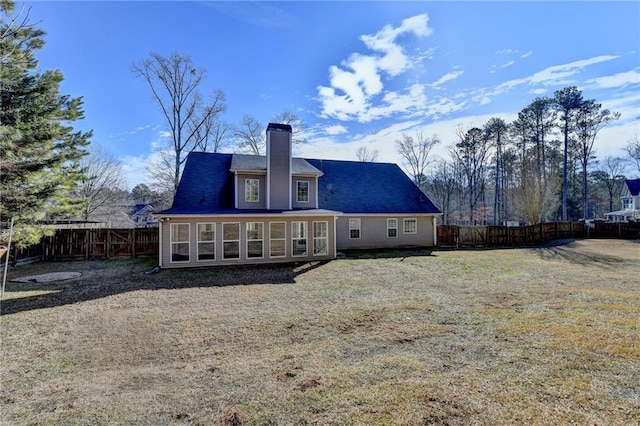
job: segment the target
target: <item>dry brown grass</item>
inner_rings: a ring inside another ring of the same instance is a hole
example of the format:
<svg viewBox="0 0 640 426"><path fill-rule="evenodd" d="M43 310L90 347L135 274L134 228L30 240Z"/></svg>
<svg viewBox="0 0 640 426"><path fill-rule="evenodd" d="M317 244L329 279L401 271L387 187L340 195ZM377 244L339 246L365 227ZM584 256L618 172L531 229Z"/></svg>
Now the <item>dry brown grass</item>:
<svg viewBox="0 0 640 426"><path fill-rule="evenodd" d="M141 260L37 264L10 271L10 277L68 270L83 272L80 278L56 283L8 284L1 325L0 418L2 424L83 424L366 425L581 424L618 425L637 424L640 413L640 242L588 240L531 249L472 251L400 252L388 257L361 256L314 265L167 271L145 277L138 273L154 265Z"/></svg>

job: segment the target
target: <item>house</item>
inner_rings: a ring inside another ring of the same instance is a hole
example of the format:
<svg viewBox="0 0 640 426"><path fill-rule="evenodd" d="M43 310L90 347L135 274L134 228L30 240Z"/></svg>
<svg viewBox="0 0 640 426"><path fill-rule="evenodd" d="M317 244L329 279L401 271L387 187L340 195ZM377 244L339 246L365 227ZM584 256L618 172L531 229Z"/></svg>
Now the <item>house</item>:
<svg viewBox="0 0 640 426"><path fill-rule="evenodd" d="M137 228L155 227L158 226L157 220L154 218L153 213L154 207L149 204L135 204L131 209L130 213L130 217L133 223L133 226Z"/></svg>
<svg viewBox="0 0 640 426"><path fill-rule="evenodd" d="M606 213L605 216L608 221L617 222L626 222L630 220L640 220L640 179L626 179L621 199L621 205L622 209L614 212Z"/></svg>
<svg viewBox="0 0 640 426"><path fill-rule="evenodd" d="M164 268L252 263L304 261L334 259L339 250L358 249L433 246L437 244L436 218L441 212L396 164L296 158L292 156L292 130L290 125L270 123L266 131L267 156L193 152L189 155L171 208L155 214L160 223L160 266Z"/></svg>

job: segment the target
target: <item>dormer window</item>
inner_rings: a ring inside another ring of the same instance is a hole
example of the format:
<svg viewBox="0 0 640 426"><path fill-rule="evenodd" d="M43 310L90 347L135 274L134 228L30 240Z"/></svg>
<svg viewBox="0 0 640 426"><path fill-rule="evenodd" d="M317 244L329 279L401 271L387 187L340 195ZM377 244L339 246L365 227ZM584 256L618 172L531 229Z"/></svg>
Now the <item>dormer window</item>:
<svg viewBox="0 0 640 426"><path fill-rule="evenodd" d="M309 202L309 182L307 181L297 181L297 202Z"/></svg>
<svg viewBox="0 0 640 426"><path fill-rule="evenodd" d="M259 179L245 179L245 202L259 202Z"/></svg>

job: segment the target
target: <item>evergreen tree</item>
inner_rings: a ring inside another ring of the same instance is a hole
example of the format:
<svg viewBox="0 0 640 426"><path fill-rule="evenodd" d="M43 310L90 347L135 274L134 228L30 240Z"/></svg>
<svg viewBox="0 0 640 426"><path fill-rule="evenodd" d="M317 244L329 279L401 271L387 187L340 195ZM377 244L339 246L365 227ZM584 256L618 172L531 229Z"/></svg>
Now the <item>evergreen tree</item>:
<svg viewBox="0 0 640 426"><path fill-rule="evenodd" d="M46 217L59 217L72 215L77 204L69 195L84 176L78 162L85 153L83 149L89 144L91 133L75 132L71 124L83 117L81 98L73 98L68 95L61 95L58 88L64 77L59 71L39 71L34 52L43 47L44 32L30 24L24 9L16 13L14 2L2 0L0 4L0 186L1 190L0 221L7 223L13 216L15 223L13 240L18 246L38 242L45 230L37 224Z"/></svg>

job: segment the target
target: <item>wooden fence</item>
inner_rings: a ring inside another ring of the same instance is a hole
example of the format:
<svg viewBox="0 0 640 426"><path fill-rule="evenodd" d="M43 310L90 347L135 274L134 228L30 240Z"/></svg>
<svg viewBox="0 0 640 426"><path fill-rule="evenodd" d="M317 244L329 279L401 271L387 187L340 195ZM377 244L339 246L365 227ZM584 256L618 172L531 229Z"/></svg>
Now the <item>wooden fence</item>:
<svg viewBox="0 0 640 426"><path fill-rule="evenodd" d="M60 229L52 236L44 238L42 242L42 259L55 261L60 260L78 260L145 257L157 256L159 252L159 235L158 228L133 228L129 229Z"/></svg>
<svg viewBox="0 0 640 426"><path fill-rule="evenodd" d="M552 222L520 227L492 226L438 226L438 242L441 247L484 247L507 246L526 246L539 244L546 241L570 238L601 238L624 239L640 239L640 223L612 223L598 222L586 225L582 222Z"/></svg>

